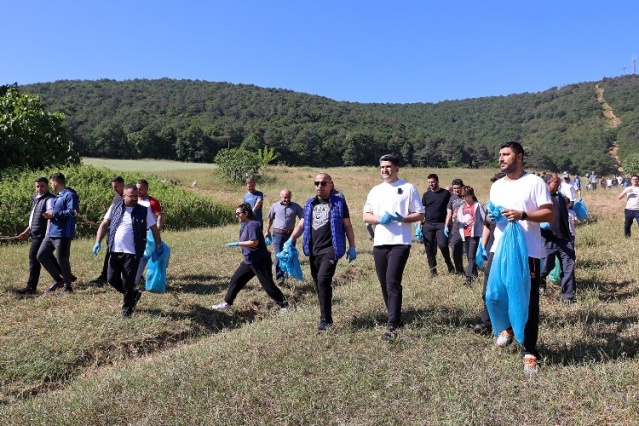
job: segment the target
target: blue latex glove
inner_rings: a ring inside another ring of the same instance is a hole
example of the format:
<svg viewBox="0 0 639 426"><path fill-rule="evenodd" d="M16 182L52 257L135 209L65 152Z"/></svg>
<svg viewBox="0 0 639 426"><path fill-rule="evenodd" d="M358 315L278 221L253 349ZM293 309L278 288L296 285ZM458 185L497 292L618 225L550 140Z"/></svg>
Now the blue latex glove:
<svg viewBox="0 0 639 426"><path fill-rule="evenodd" d="M357 253L355 247L349 247L348 251L347 249L346 257L349 262L349 263L353 261L357 258Z"/></svg>
<svg viewBox="0 0 639 426"><path fill-rule="evenodd" d="M157 261L164 252L164 249L162 245L156 247L151 256L152 261L155 262Z"/></svg>
<svg viewBox="0 0 639 426"><path fill-rule="evenodd" d="M449 235L449 228L446 226L445 225L444 232L445 237L447 237L448 239Z"/></svg>
<svg viewBox="0 0 639 426"><path fill-rule="evenodd" d="M386 212L380 217L379 222L381 224L387 224L391 222L392 219L393 221L393 216L388 212Z"/></svg>
<svg viewBox="0 0 639 426"><path fill-rule="evenodd" d="M551 226L549 222L542 222L540 225L541 230L542 229L549 230L551 229Z"/></svg>
<svg viewBox="0 0 639 426"><path fill-rule="evenodd" d="M398 222L402 222L404 221L404 217L399 214L400 213L395 212L395 214L391 216L391 219L394 221Z"/></svg>
<svg viewBox="0 0 639 426"><path fill-rule="evenodd" d="M291 249L294 245L294 243L292 239L288 239L283 245L282 250L285 251L290 251Z"/></svg>
<svg viewBox="0 0 639 426"><path fill-rule="evenodd" d="M267 246L271 245L272 241L271 237L269 236L268 235L265 239L265 243Z"/></svg>
<svg viewBox="0 0 639 426"><path fill-rule="evenodd" d="M486 248L482 246L481 249L481 255L484 260L487 260L489 255L487 250Z"/></svg>
<svg viewBox="0 0 639 426"><path fill-rule="evenodd" d="M417 221L414 226L415 226L415 233L414 235L416 240L418 241L423 240L423 232L421 228L421 226Z"/></svg>
<svg viewBox="0 0 639 426"><path fill-rule="evenodd" d="M227 247L237 247L239 246L239 242L231 242L226 244Z"/></svg>
<svg viewBox="0 0 639 426"><path fill-rule="evenodd" d="M490 219L493 223L497 223L505 218L504 217L501 213L503 209L503 207L499 206L495 206L489 199L487 202L487 214Z"/></svg>
<svg viewBox="0 0 639 426"><path fill-rule="evenodd" d="M93 247L92 251L94 255L98 255L98 254L101 249L101 242L96 242Z"/></svg>

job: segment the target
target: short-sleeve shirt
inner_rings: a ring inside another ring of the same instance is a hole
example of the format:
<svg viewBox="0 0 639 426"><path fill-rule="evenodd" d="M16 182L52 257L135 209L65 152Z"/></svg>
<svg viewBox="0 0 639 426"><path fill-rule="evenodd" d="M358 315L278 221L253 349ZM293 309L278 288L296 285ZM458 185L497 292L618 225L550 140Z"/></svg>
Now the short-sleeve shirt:
<svg viewBox="0 0 639 426"><path fill-rule="evenodd" d="M161 205L158 200L153 197L149 196L148 198L144 199L139 198L138 200L138 204L142 205L148 208L156 215L162 212L162 208Z"/></svg>
<svg viewBox="0 0 639 426"><path fill-rule="evenodd" d="M250 264L271 255L270 254L265 243L264 237L261 231L260 223L254 220L248 222L241 228L239 240L240 242L247 241L258 241L258 245L254 247L242 247L242 252L244 256L244 263Z"/></svg>
<svg viewBox="0 0 639 426"><path fill-rule="evenodd" d="M435 191L430 190L424 193L422 198L422 202L425 208L425 221L433 223L444 223L447 215L447 206L451 196L450 192L444 188L440 188Z"/></svg>
<svg viewBox="0 0 639 426"><path fill-rule="evenodd" d="M639 210L639 187L633 186L626 188L626 200L627 198L625 209L630 210Z"/></svg>
<svg viewBox="0 0 639 426"><path fill-rule="evenodd" d="M263 201L263 196L264 196L262 192L257 190L253 193L247 192L243 198L243 202L250 204L253 209L259 200ZM258 210L254 210L255 220L261 223L263 221L262 214L262 206Z"/></svg>
<svg viewBox="0 0 639 426"><path fill-rule="evenodd" d="M298 203L290 202L287 206L281 202L272 204L267 215L268 219L272 220L272 226L275 228L290 231L294 230L296 217L302 219L304 213L303 209Z"/></svg>
<svg viewBox="0 0 639 426"><path fill-rule="evenodd" d="M315 256L334 253L331 229L330 224L330 204L326 201L316 197L312 204L311 239L311 253ZM345 201L344 203L343 218L349 218L349 211Z"/></svg>
<svg viewBox="0 0 639 426"><path fill-rule="evenodd" d="M475 215L476 205L471 205L463 204L462 211L464 235L466 237L472 237L474 228L475 219Z"/></svg>
<svg viewBox="0 0 639 426"><path fill-rule="evenodd" d="M452 212L452 224L454 229L459 228L458 215L458 209L465 204L465 200L461 197L455 194L452 194L447 205L447 210Z"/></svg>
<svg viewBox="0 0 639 426"><path fill-rule="evenodd" d="M491 185L490 200L496 206L501 206L505 209L513 209L529 213L539 210L539 206L545 205L552 206L552 200L546 183L539 176L526 172L522 177L516 180L510 180L506 178L499 179ZM518 222L522 227L527 246L528 256L534 258L542 258L546 256L542 241L539 223L524 220ZM494 242L491 248L492 253L497 247L508 222L503 220L497 223L494 232Z"/></svg>
<svg viewBox="0 0 639 426"><path fill-rule="evenodd" d="M378 216L381 216L388 212L392 214L398 213L404 217L411 213L423 213L424 209L417 188L413 185L400 179L392 183L383 182L372 188L368 195L363 209L364 213L371 213ZM411 245L412 241L412 228L410 223L392 221L387 224L380 224L376 225L374 238L374 246L388 245Z"/></svg>
<svg viewBox="0 0 639 426"><path fill-rule="evenodd" d="M122 219L116 231L114 238L114 246L113 253L121 253L136 254L135 249L134 236L131 217L131 213L134 208L125 206L125 211L122 217ZM147 207L147 217L146 219L147 227L153 226L156 222L154 214ZM114 205L111 205L108 210L104 218L110 220Z"/></svg>

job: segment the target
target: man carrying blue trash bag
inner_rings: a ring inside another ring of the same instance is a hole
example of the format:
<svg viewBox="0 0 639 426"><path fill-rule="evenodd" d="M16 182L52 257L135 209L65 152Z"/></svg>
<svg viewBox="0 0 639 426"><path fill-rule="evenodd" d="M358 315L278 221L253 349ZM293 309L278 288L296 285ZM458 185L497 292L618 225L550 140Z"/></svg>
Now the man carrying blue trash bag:
<svg viewBox="0 0 639 426"><path fill-rule="evenodd" d="M499 168L507 175L493 183L490 192L490 200L487 204L488 215L491 222L495 223L494 238L487 261L484 288L485 307L488 311L497 345L502 347L511 343L514 337L522 346L524 372L529 375L537 373L540 356L537 350L539 311L540 261L545 255L540 234L540 223L553 221L552 201L546 183L539 177L525 171L523 167L524 155L524 148L518 142L508 142L501 145L499 151Z"/></svg>

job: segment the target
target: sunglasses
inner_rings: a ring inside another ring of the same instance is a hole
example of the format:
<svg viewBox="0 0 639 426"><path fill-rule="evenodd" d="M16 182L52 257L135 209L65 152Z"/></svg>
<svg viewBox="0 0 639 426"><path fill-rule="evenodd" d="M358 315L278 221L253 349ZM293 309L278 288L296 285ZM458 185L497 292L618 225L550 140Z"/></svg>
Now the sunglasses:
<svg viewBox="0 0 639 426"><path fill-rule="evenodd" d="M330 182L324 181L315 181L314 184L316 186L325 186Z"/></svg>
<svg viewBox="0 0 639 426"><path fill-rule="evenodd" d="M235 212L236 217L237 216L239 216L246 213L242 211L243 212Z"/></svg>

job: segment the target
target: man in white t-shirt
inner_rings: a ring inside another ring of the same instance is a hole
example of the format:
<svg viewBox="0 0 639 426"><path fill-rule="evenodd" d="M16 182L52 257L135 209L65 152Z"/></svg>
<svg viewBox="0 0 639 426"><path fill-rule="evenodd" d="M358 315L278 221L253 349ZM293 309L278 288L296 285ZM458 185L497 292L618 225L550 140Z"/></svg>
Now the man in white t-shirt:
<svg viewBox="0 0 639 426"><path fill-rule="evenodd" d="M507 218L508 222L519 221L526 242L531 278L530 299L528 307L528 318L524 330L524 335L522 351L524 358L524 371L528 374L533 374L537 372L537 362L540 357L536 347L538 335L539 311L540 261L545 255L540 230L540 222L552 222L554 217L552 206L552 200L546 183L539 177L534 174L526 172L523 167L524 155L524 148L517 142L508 142L500 146L499 155L499 169L507 175L493 183L490 192L490 200L494 205L504 207L500 214ZM494 233L494 239L486 266L484 288L484 297L494 253L506 228L507 221L496 222ZM502 330L496 340L497 346L505 346L513 341L513 329ZM495 334L501 330L494 330Z"/></svg>
<svg viewBox="0 0 639 426"><path fill-rule="evenodd" d="M401 318L402 292L402 278L404 269L410 253L412 238L412 223L422 221L424 217L424 210L418 190L415 186L398 178L399 164L399 158L391 153L380 157L380 172L384 182L372 188L368 195L363 212L363 219L367 223L376 225L374 237L373 251L376 269L388 315L387 330L382 334L382 339L389 340L396 337L397 329L403 325Z"/></svg>
<svg viewBox="0 0 639 426"><path fill-rule="evenodd" d="M570 207L572 207L577 198L577 188L575 184L570 180L570 176L564 172L562 181L559 188L559 192L566 198L570 201Z"/></svg>
<svg viewBox="0 0 639 426"><path fill-rule="evenodd" d="M155 216L149 208L138 204L138 188L134 185L129 185L124 188L124 198L123 202L112 204L100 225L96 237L96 242L93 248L93 252L96 256L101 248L101 241L108 231L109 258L107 280L117 291L123 294L122 317L126 318L130 317L142 293L135 289L135 278L139 263L145 250L147 228L152 232L155 242L157 256L162 254L161 240L160 233L157 227Z"/></svg>
<svg viewBox="0 0 639 426"><path fill-rule="evenodd" d="M626 198L626 206L624 212L625 217L624 226L624 234L628 239L631 235L631 228L633 220L635 220L639 226L639 175L633 174L630 179L631 185L626 188L618 195L618 199Z"/></svg>

